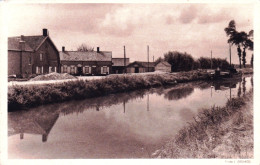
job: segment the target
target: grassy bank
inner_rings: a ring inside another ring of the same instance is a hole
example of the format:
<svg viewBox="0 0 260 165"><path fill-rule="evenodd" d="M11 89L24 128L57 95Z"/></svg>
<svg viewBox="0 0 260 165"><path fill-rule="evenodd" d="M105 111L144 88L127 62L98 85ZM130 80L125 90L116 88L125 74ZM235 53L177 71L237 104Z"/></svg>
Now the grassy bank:
<svg viewBox="0 0 260 165"><path fill-rule="evenodd" d="M8 88L8 110L14 110L23 109L40 105L51 103L61 102L76 99L81 99L95 97L113 93L126 92L135 90L168 85L172 85L178 83L194 81L199 80L204 80L209 78L206 72L202 70L200 71L196 71L173 73L148 74L132 75L112 75L100 80L90 80L92 81L83 80L71 81L57 84L47 85L49 84L35 85L31 85L23 86L15 85Z"/></svg>
<svg viewBox="0 0 260 165"><path fill-rule="evenodd" d="M247 158L253 158L253 98L253 94L252 90L242 97L237 98L233 98L227 102L225 107L213 107L210 109L205 109L187 126L180 130L174 138L168 142L160 149L156 151L153 155L153 157L158 158Z"/></svg>

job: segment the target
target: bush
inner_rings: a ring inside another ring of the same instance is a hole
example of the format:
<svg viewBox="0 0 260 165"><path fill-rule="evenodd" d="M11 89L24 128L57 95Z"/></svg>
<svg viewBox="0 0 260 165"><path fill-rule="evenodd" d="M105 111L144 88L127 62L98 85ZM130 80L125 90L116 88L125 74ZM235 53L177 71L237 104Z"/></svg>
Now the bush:
<svg viewBox="0 0 260 165"><path fill-rule="evenodd" d="M88 81L80 80L74 81L70 81L59 84L54 84L50 85L46 84L40 85L13 86L8 88L8 110L13 110L25 108L51 103L59 102L76 99L81 99L100 96L113 93L126 92L139 89L144 89L148 88L153 87L176 84L176 82L187 82L201 79L200 75L202 75L204 71L192 71L190 72L181 72L176 75L174 74L158 74L136 75L124 75L110 76L103 79ZM207 79L207 77L205 76L202 78Z"/></svg>

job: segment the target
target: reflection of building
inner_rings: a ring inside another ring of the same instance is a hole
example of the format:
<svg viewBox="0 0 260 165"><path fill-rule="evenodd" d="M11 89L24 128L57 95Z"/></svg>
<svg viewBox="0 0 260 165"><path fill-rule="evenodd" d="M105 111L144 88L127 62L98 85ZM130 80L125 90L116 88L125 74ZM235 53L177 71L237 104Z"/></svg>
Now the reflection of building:
<svg viewBox="0 0 260 165"><path fill-rule="evenodd" d="M59 113L46 113L44 114L30 111L30 112L24 111L26 112L12 112L8 114L8 136L11 136L16 134L20 134L20 139L24 139L24 134L31 134L42 135L42 142L46 142L49 134L52 128L56 122L59 117Z"/></svg>
<svg viewBox="0 0 260 165"><path fill-rule="evenodd" d="M129 63L129 58L123 59L125 58L112 58L112 73L116 74L120 73L124 73L125 65L126 67Z"/></svg>
<svg viewBox="0 0 260 165"><path fill-rule="evenodd" d="M155 66L154 62L144 62L136 61L132 63L130 63L127 67L127 73L137 73L150 72L154 72L155 68Z"/></svg>
<svg viewBox="0 0 260 165"><path fill-rule="evenodd" d="M53 72L59 72L60 62L59 53L55 45L50 38L47 29L43 29L43 34L34 36L23 36L23 35L15 37L9 37L8 40L8 75L13 75L20 76L24 77L29 76L32 74L43 74Z"/></svg>
<svg viewBox="0 0 260 165"><path fill-rule="evenodd" d="M66 51L64 46L63 48L62 46L62 51L60 52L61 66L61 72L63 73L67 73L77 75L105 75L110 73L112 68L112 52L110 51L100 51L98 46L96 51Z"/></svg>

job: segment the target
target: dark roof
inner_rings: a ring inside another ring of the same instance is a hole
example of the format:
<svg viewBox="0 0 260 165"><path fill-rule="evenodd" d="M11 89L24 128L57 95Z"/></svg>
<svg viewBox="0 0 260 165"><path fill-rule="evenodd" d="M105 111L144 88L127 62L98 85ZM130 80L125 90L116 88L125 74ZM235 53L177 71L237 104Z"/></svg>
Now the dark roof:
<svg viewBox="0 0 260 165"><path fill-rule="evenodd" d="M14 50L19 51L21 50L19 42L21 41L20 37L9 37L8 40L8 50ZM28 51L33 51L33 50L25 41L25 49L23 50Z"/></svg>
<svg viewBox="0 0 260 165"><path fill-rule="evenodd" d="M171 67L171 63L170 65L167 61L163 61L159 62L156 66L159 64L162 64L168 67Z"/></svg>
<svg viewBox="0 0 260 165"><path fill-rule="evenodd" d="M131 67L132 65L136 64L142 67L148 67L148 62L136 61L133 62L128 65L128 67ZM153 62L149 62L149 67L155 67L155 63Z"/></svg>
<svg viewBox="0 0 260 165"><path fill-rule="evenodd" d="M124 58L112 58L112 61L113 65L111 66L124 66ZM126 58L126 65L130 64L129 63L129 58Z"/></svg>
<svg viewBox="0 0 260 165"><path fill-rule="evenodd" d="M37 36L23 36L21 40L21 36L11 37L8 38L8 50L21 50L19 44L20 41L25 41L25 50L28 51L34 51L38 49L47 38L49 38L49 36L44 36L41 35Z"/></svg>
<svg viewBox="0 0 260 165"><path fill-rule="evenodd" d="M40 35L42 36L24 36L24 39L23 40L34 50L36 50L48 37L49 36L44 36Z"/></svg>
<svg viewBox="0 0 260 165"><path fill-rule="evenodd" d="M63 61L112 61L112 52L110 51L101 51L98 53L95 51L84 52L82 51L62 51L58 54L60 54L60 60Z"/></svg>

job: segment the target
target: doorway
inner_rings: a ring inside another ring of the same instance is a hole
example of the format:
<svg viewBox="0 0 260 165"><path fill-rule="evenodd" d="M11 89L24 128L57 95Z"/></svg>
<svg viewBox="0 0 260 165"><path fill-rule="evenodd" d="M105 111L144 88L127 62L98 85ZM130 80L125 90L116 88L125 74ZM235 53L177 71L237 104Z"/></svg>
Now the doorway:
<svg viewBox="0 0 260 165"><path fill-rule="evenodd" d="M135 73L139 73L139 67L135 67Z"/></svg>
<svg viewBox="0 0 260 165"><path fill-rule="evenodd" d="M82 75L83 74L83 70L82 67L77 67L77 71L78 75Z"/></svg>

